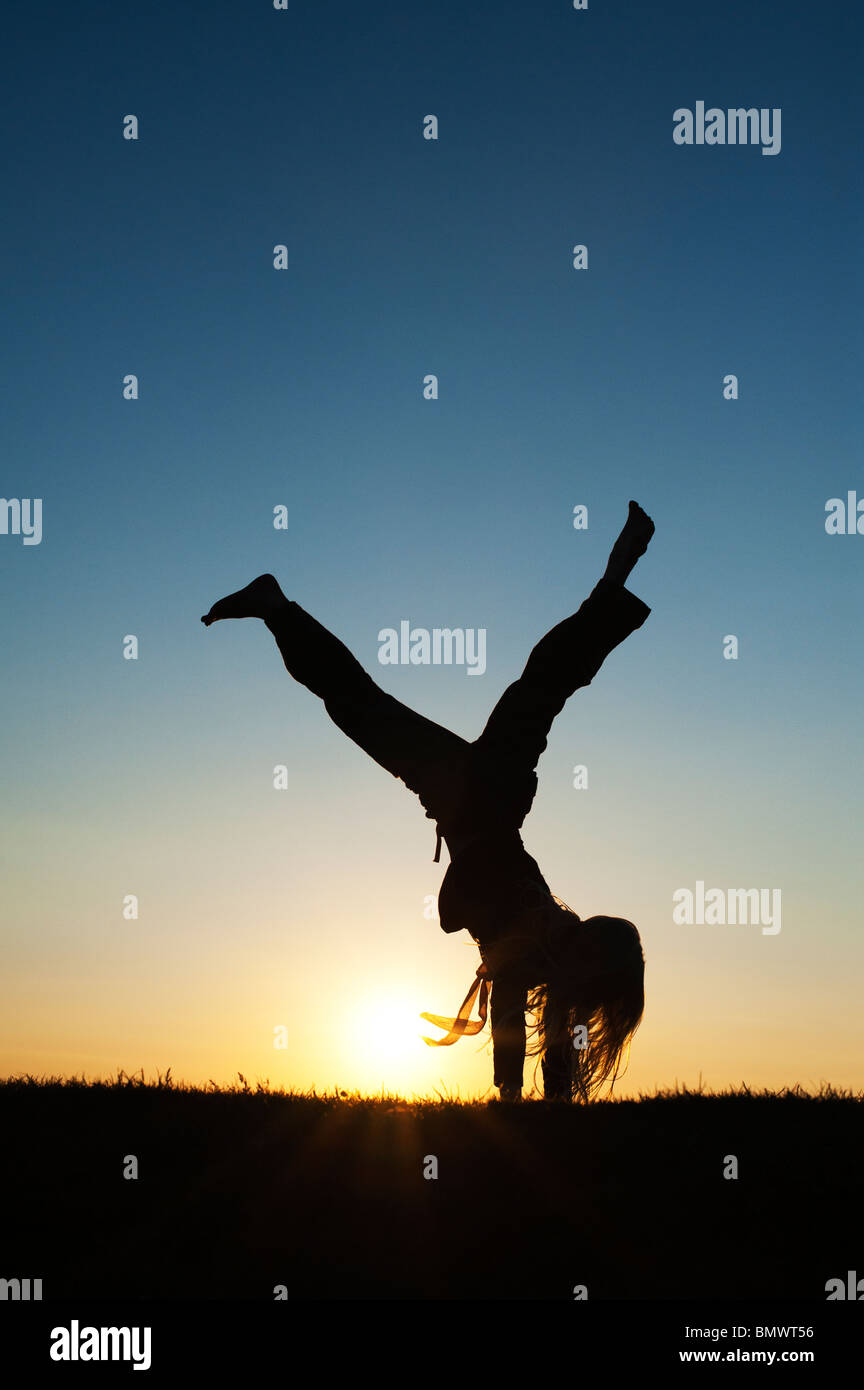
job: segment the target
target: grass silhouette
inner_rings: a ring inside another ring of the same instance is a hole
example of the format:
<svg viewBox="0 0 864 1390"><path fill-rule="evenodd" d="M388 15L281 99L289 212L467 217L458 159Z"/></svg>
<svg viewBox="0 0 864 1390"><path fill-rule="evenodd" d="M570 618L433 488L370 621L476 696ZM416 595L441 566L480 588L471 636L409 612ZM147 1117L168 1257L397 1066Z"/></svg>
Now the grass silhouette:
<svg viewBox="0 0 864 1390"><path fill-rule="evenodd" d="M586 1285L589 1299L825 1299L825 1282L861 1264L864 1095L823 1085L813 1094L796 1087L775 1093L742 1086L717 1093L682 1086L633 1099L609 1099L584 1106L528 1100L516 1106L423 1096L271 1088L268 1080L198 1087L173 1079L170 1068L153 1081L120 1071L111 1080L23 1076L0 1080L0 1179L14 1200L7 1205L1 1276L43 1278L44 1297L272 1299L278 1285L292 1298L569 1299L576 1285ZM738 1161L737 1180L722 1176L732 1154ZM134 1155L139 1176L123 1177Z"/></svg>

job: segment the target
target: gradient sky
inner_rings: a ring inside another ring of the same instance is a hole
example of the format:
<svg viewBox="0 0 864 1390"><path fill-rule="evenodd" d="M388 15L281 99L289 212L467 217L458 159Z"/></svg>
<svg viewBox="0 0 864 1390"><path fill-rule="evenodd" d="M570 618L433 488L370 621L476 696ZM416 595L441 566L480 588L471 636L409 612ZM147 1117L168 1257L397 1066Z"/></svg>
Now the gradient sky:
<svg viewBox="0 0 864 1390"><path fill-rule="evenodd" d="M843 3L608 4L446 3L152 3L127 11L99 3L19 8L7 29L3 496L43 498L42 544L2 534L2 950L0 1072L102 1076L124 1069L227 1084L236 1072L280 1086L489 1094L489 1038L427 1049L420 1012L455 1013L479 962L475 945L423 916L447 865L417 799L334 728L317 698L289 678L262 623L199 624L212 602L264 571L346 642L386 691L472 739L540 636L577 607L601 573L632 496L655 518L656 537L629 584L653 612L555 722L523 839L555 892L581 914L621 914L639 924L647 960L645 1017L616 1095L675 1085L864 1086L861 991L862 537L825 534L825 501L864 488L859 432L862 362L858 139L862 20ZM782 109L782 150L674 145L672 112L696 104ZM408 618L414 626L487 629L487 670L378 664L378 631ZM782 889L782 930L673 924L672 894L694 884ZM589 246L589 270L571 268L574 244ZM140 399L122 399L125 374L139 376ZM439 375L439 400L423 400L425 374ZM725 374L738 374L740 399L723 400ZM589 506L588 531L572 529L574 505ZM723 660L724 635L739 636L739 660ZM138 635L139 660L123 660L124 635ZM139 140L121 138L126 113L139 118ZM589 767L589 789L572 788L574 764ZM422 139L427 113L439 117L438 142ZM288 765L289 789L273 790L274 765ZM288 245L288 270L273 270L275 244ZM128 893L139 895L139 920L121 914ZM288 530L271 525L278 504L288 507Z"/></svg>

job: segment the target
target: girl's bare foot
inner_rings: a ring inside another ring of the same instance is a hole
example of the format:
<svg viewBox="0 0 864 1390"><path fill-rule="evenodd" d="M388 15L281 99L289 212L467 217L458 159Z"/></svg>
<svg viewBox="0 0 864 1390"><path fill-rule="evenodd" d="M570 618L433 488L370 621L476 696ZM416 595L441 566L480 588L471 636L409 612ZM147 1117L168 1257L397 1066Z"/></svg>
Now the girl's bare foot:
<svg viewBox="0 0 864 1390"><path fill-rule="evenodd" d="M215 603L207 615L202 616L201 620L207 627L216 621L229 618L259 617L265 620L288 601L274 577L268 573L258 577L244 588Z"/></svg>
<svg viewBox="0 0 864 1390"><path fill-rule="evenodd" d="M641 555L645 552L655 529L653 521L636 502L631 500L629 504L629 513L627 521L612 549L604 576L609 582L624 584Z"/></svg>

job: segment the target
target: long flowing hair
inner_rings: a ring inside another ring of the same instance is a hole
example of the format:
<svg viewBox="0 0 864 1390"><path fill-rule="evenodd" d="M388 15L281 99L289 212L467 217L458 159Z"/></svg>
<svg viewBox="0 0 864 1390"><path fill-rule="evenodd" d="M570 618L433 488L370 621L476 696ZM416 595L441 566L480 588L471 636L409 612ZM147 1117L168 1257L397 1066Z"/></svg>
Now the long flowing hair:
<svg viewBox="0 0 864 1390"><path fill-rule="evenodd" d="M612 1092L626 1048L628 1062L631 1041L644 1013L644 957L638 932L633 923L621 918L595 917L584 923L562 900L546 894L534 909L541 939L546 936L549 962L549 980L529 991L527 1008L534 1018L528 1025L528 1055L536 1055L553 1068L568 1073L570 1097L585 1104L596 1097L608 1081ZM586 954L592 968L585 969Z"/></svg>

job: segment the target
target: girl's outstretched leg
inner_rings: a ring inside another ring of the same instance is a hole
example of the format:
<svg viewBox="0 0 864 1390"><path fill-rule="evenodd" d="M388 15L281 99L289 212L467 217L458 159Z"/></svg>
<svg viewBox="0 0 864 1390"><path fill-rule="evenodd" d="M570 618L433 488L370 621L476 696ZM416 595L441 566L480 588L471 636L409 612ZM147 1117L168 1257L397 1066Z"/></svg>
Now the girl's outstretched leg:
<svg viewBox="0 0 864 1390"><path fill-rule="evenodd" d="M265 620L288 602L274 576L267 574L263 574L242 589L217 602L206 615L202 616L201 621L207 626L218 620L234 618L258 617Z"/></svg>
<svg viewBox="0 0 864 1390"><path fill-rule="evenodd" d="M286 668L291 675L323 700L346 705L377 703L385 697L347 647L321 624L296 603L286 598L274 576L265 573L244 588L217 602L202 620L207 626L222 619L256 617L262 619L275 638Z"/></svg>
<svg viewBox="0 0 864 1390"><path fill-rule="evenodd" d="M455 819L462 793L468 744L458 736L409 708L381 689L344 644L298 604L286 598L273 575L261 575L249 585L217 602L201 620L207 626L222 619L260 617L273 635L288 673L322 700L333 722L374 760L419 796L429 818L448 826Z"/></svg>
<svg viewBox="0 0 864 1390"><path fill-rule="evenodd" d="M590 684L611 652L646 620L651 609L623 586L654 534L654 523L637 503L631 500L628 518L612 549L604 575L577 612L558 624L535 645L521 677L504 692L475 746L483 750L494 765L505 766L512 777L516 768L532 775L545 748L552 723L574 691ZM523 782L524 795L534 796L529 784Z"/></svg>
<svg viewBox="0 0 864 1390"><path fill-rule="evenodd" d="M256 617L263 620L275 639L286 668L291 675L325 702L332 717L343 727L330 705L346 713L362 705L372 710L373 716L382 715L391 697L385 695L343 643L295 602L287 599L273 576L265 573L244 588L217 602L201 620L206 626L223 619ZM348 729L349 735L355 737L354 730Z"/></svg>
<svg viewBox="0 0 864 1390"><path fill-rule="evenodd" d="M635 501L630 500L628 519L612 549L603 578L610 583L624 585L641 555L645 553L655 529L653 521Z"/></svg>

